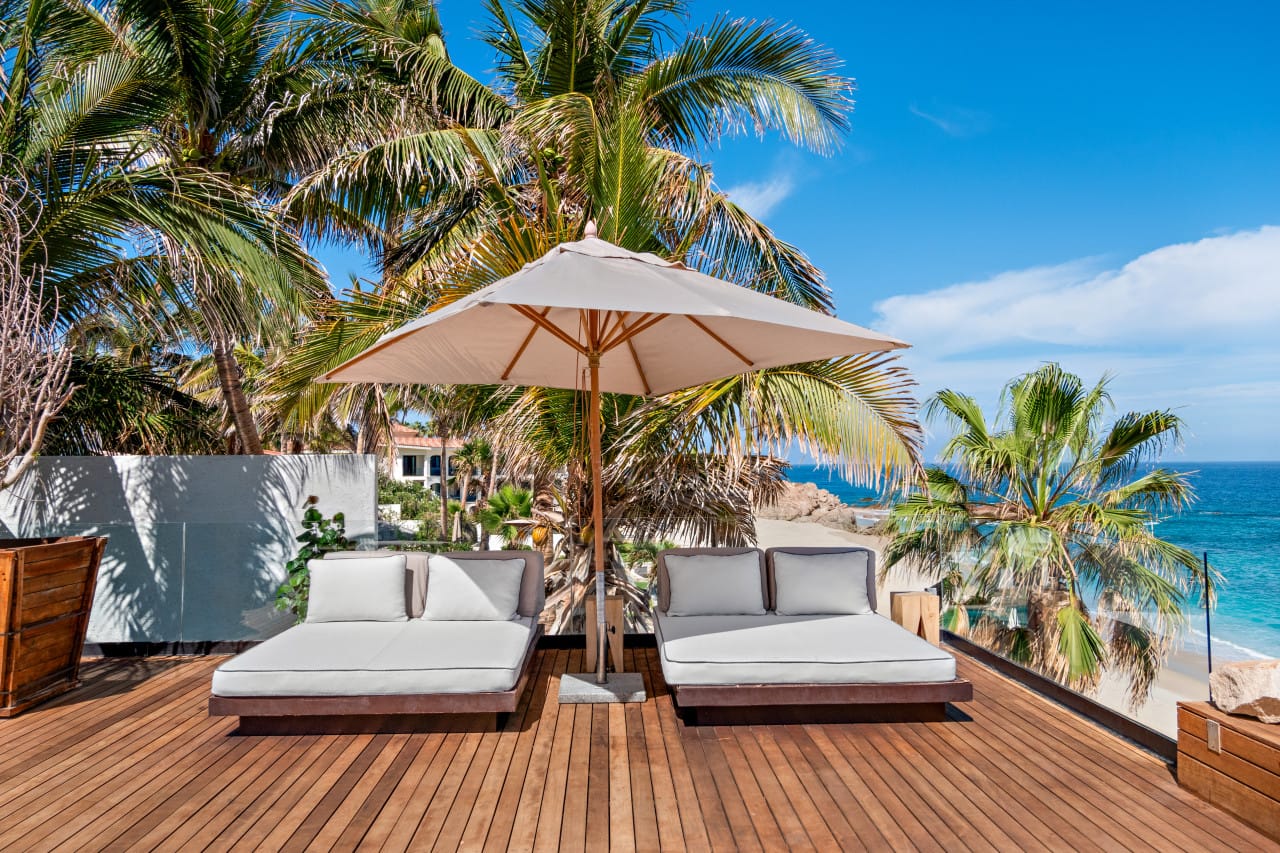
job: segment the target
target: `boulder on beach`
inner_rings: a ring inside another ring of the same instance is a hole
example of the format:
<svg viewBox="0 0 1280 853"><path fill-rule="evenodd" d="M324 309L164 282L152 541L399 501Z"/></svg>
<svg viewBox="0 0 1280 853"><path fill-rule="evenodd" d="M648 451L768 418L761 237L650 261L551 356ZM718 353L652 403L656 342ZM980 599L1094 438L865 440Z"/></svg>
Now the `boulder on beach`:
<svg viewBox="0 0 1280 853"><path fill-rule="evenodd" d="M1262 722L1272 724L1280 723L1280 660L1261 660L1242 662L1232 662L1215 669L1210 677L1210 685L1214 704L1227 713L1256 717Z"/></svg>
<svg viewBox="0 0 1280 853"><path fill-rule="evenodd" d="M811 483L787 483L776 502L756 508L757 518L817 523L836 528L851 530L856 527L855 509L843 503L836 495Z"/></svg>

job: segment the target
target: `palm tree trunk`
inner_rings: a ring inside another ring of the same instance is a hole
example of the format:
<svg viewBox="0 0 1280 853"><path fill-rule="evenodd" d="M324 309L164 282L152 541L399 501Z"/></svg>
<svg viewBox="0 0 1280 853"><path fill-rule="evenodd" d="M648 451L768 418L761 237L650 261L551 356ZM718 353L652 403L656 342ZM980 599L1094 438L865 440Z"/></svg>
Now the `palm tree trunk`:
<svg viewBox="0 0 1280 853"><path fill-rule="evenodd" d="M459 469L460 493L460 511L455 515L454 522L454 540L458 541L462 540L463 536L462 524L466 509L469 487L470 469Z"/></svg>
<svg viewBox="0 0 1280 853"><path fill-rule="evenodd" d="M232 342L219 338L214 341L213 355L224 400L232 416L243 453L260 456L263 452L261 439L240 379L240 368L236 360Z"/></svg>
<svg viewBox="0 0 1280 853"><path fill-rule="evenodd" d="M442 540L449 536L449 528L447 474L448 469L447 450L448 436L441 434L440 439L440 506L440 535Z"/></svg>
<svg viewBox="0 0 1280 853"><path fill-rule="evenodd" d="M498 455L495 448L491 453L490 467L487 487L486 492L486 496L494 494L496 488L498 461Z"/></svg>

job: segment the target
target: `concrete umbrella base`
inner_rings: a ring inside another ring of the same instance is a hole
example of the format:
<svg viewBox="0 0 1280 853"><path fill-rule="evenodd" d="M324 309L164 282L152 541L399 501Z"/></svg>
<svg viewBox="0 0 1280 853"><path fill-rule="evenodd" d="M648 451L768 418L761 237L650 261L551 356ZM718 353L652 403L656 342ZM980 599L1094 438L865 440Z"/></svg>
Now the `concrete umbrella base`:
<svg viewBox="0 0 1280 853"><path fill-rule="evenodd" d="M647 699L642 675L638 673L615 673L608 674L608 681L604 684L596 684L596 673L565 673L561 678L559 696L559 704L590 704L643 702Z"/></svg>

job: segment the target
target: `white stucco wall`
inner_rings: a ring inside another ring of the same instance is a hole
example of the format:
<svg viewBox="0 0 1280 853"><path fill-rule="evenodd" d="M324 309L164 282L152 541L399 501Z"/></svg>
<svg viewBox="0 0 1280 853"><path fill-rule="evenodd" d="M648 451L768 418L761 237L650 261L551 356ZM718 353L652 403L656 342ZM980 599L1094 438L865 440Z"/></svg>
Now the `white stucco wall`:
<svg viewBox="0 0 1280 853"><path fill-rule="evenodd" d="M295 455L291 456L198 456L44 457L18 485L0 493L0 536L107 535L109 540L99 578L88 635L88 642L212 642L263 639L289 626L291 618L274 610L275 589L283 578L285 562L296 552L302 506L309 494L319 497L318 508L326 515L344 512L349 537L366 540L376 539L376 458L368 455Z"/></svg>

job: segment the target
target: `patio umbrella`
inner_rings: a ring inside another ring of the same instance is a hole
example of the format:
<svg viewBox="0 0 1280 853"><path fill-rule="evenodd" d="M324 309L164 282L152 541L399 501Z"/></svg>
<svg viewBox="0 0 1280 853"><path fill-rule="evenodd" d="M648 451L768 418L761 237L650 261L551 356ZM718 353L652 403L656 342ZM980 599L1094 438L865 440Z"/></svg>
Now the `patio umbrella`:
<svg viewBox="0 0 1280 853"><path fill-rule="evenodd" d="M585 362L589 392L588 424L594 524L593 543L598 633L597 681L604 684L605 602L600 393L657 395L741 373L807 361L906 347L902 341L710 276L651 254L633 252L597 238L594 223L588 223L584 240L562 244L515 273L386 334L371 347L325 375L320 381L414 384L498 384L579 388Z"/></svg>

